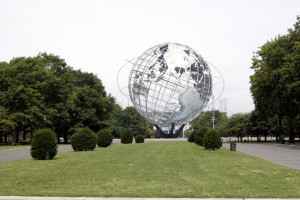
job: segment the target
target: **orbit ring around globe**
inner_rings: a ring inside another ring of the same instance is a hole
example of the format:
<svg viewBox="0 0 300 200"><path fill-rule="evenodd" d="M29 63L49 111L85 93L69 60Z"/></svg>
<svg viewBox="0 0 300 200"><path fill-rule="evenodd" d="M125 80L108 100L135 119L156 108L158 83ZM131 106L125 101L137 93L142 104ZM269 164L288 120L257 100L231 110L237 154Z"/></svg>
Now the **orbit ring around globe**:
<svg viewBox="0 0 300 200"><path fill-rule="evenodd" d="M128 95L133 105L142 116L146 118L149 122L162 127L166 127L172 124L184 124L192 120L198 116L209 103L210 99L213 94L213 76L210 67L203 57L194 50L188 46L176 43L163 43L150 48L143 53L137 58L127 62L126 66L130 65L131 69L129 73L128 82ZM224 86L224 80L220 72L217 70L220 76L216 80L222 80L223 83L221 92L223 92ZM118 74L118 86L122 95L125 87L121 88L119 84L119 75L121 68Z"/></svg>

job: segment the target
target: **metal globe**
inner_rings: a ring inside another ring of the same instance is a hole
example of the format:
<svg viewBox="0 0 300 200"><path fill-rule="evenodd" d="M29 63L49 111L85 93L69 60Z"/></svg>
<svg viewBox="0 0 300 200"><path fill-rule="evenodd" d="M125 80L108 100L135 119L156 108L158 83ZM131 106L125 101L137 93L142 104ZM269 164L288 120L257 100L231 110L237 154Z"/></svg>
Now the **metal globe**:
<svg viewBox="0 0 300 200"><path fill-rule="evenodd" d="M134 106L138 111L142 115L152 123L159 126L168 126L171 124L184 124L194 119L202 112L209 100L212 93L212 76L211 71L207 63L201 55L188 46L176 43L163 43L150 48L137 58L133 63L129 76L128 86L130 98Z"/></svg>

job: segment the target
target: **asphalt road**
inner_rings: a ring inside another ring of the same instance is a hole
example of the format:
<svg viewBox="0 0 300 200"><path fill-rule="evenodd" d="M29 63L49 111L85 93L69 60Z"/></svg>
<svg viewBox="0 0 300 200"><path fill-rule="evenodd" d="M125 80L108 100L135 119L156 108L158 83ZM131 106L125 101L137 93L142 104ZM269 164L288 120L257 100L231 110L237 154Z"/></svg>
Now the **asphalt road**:
<svg viewBox="0 0 300 200"><path fill-rule="evenodd" d="M30 147L26 147L24 148L16 149L4 150L0 151L0 163L2 162L6 162L16 160L26 159L31 158L30 151ZM59 145L58 148L58 153L64 153L62 152L72 151L72 149L71 145Z"/></svg>
<svg viewBox="0 0 300 200"><path fill-rule="evenodd" d="M278 164L291 168L297 169L300 170L300 146L294 146L279 144L263 144L243 143L237 143L236 150L240 152L266 160ZM231 144L227 143L224 143L223 146L229 148Z"/></svg>

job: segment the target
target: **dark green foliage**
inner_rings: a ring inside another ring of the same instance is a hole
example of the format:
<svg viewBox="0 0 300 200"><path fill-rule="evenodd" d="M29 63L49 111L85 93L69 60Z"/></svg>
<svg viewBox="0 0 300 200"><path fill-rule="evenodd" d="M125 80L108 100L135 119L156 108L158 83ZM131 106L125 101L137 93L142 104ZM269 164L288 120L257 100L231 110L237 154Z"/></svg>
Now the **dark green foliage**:
<svg viewBox="0 0 300 200"><path fill-rule="evenodd" d="M192 142L194 142L194 138L196 131L197 130L193 130L190 134L188 138L188 142L194 143Z"/></svg>
<svg viewBox="0 0 300 200"><path fill-rule="evenodd" d="M161 138L160 132L157 130L154 132L154 138L158 138L156 139Z"/></svg>
<svg viewBox="0 0 300 200"><path fill-rule="evenodd" d="M289 137L289 142L295 142L295 137L300 134L300 126L299 122L300 114L300 69L299 71L300 50L299 46L300 40L300 16L298 16L293 28L289 29L287 34L278 36L262 45L252 58L252 64L251 69L254 69L254 74L250 76L251 91L255 107L258 117L258 123L253 124L252 128L265 129L265 122L271 122L266 126L275 127L275 134L277 142L279 142L281 137L284 137L287 133Z"/></svg>
<svg viewBox="0 0 300 200"><path fill-rule="evenodd" d="M42 160L49 159L53 159L57 153L56 135L55 134L52 130L48 129L41 129L34 133L32 140L31 147L31 156L35 159Z"/></svg>
<svg viewBox="0 0 300 200"><path fill-rule="evenodd" d="M102 129L104 130L100 130L97 134L97 145L100 147L106 147L110 145L111 145L113 139L111 131L107 129Z"/></svg>
<svg viewBox="0 0 300 200"><path fill-rule="evenodd" d="M0 62L0 129L5 131L5 135L11 137L13 144L17 144L21 134L25 139L27 134L31 134L31 132L43 128L50 128L57 133L58 138L63 137L66 143L69 135L73 130L79 127L89 127L93 130L98 130L105 126L104 121L109 119L111 115L110 113L114 104L114 98L106 94L104 87L100 79L95 74L72 69L61 57L41 52L39 55L32 57L24 57L14 58L7 63Z"/></svg>
<svg viewBox="0 0 300 200"><path fill-rule="evenodd" d="M194 130L196 129L197 130L203 127L210 128L212 127L212 123L211 119L213 115L215 118L214 125L217 130L222 124L226 123L227 119L227 118L226 114L221 112L217 110L213 110L215 111L205 111L201 113L198 117L193 120L192 120L191 124Z"/></svg>
<svg viewBox="0 0 300 200"><path fill-rule="evenodd" d="M135 142L138 143L144 143L144 136L140 134L141 135L137 135L135 138Z"/></svg>
<svg viewBox="0 0 300 200"><path fill-rule="evenodd" d="M126 129L121 135L121 143L123 144L127 144L132 143L133 139L133 135L131 130L130 129Z"/></svg>
<svg viewBox="0 0 300 200"><path fill-rule="evenodd" d="M112 119L110 125L111 129L116 129L113 127L122 127L131 130L134 137L135 136L141 134L145 136L152 136L154 133L153 129L153 125L147 121L144 117L139 114L137 110L133 107L126 107L123 111L121 108L115 107L115 109L112 113L114 121ZM119 132L113 132L115 133L113 134L117 133Z"/></svg>
<svg viewBox="0 0 300 200"><path fill-rule="evenodd" d="M222 147L222 143L221 138L218 132L214 130L209 130L211 131L206 132L203 138L203 145L205 149L209 150L213 150L218 149Z"/></svg>
<svg viewBox="0 0 300 200"><path fill-rule="evenodd" d="M96 146L97 141L97 137L95 133L91 130L88 128L81 128L76 131L76 133L71 137L71 141L72 147L74 150L75 151L82 151L93 150Z"/></svg>
<svg viewBox="0 0 300 200"><path fill-rule="evenodd" d="M196 131L195 135L194 136L194 142L198 145L203 146L203 139L204 135L208 132L209 129L205 127L203 127L197 130Z"/></svg>

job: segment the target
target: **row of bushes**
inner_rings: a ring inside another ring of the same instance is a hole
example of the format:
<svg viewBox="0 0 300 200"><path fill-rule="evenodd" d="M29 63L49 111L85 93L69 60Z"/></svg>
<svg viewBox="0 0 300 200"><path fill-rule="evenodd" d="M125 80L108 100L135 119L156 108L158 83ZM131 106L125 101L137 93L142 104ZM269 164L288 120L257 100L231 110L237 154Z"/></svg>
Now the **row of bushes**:
<svg viewBox="0 0 300 200"><path fill-rule="evenodd" d="M214 150L218 149L222 147L222 143L221 138L218 132L214 130L203 127L197 130L193 130L190 135L188 139L188 142L195 142L197 145L204 146L205 149L210 150Z"/></svg>
<svg viewBox="0 0 300 200"><path fill-rule="evenodd" d="M113 139L112 134L108 129L101 130L96 134L88 128L82 128L77 130L75 134L71 137L71 141L72 147L75 151L83 151L94 150L97 144L100 147L107 147L111 145ZM34 134L31 146L31 154L34 159L42 160L49 159L53 159L57 153L57 149L56 138L55 134L52 130L48 129L41 129ZM133 142L133 136L131 130L125 130L121 137L121 143L126 144ZM144 135L137 135L135 139L135 143L144 143Z"/></svg>

